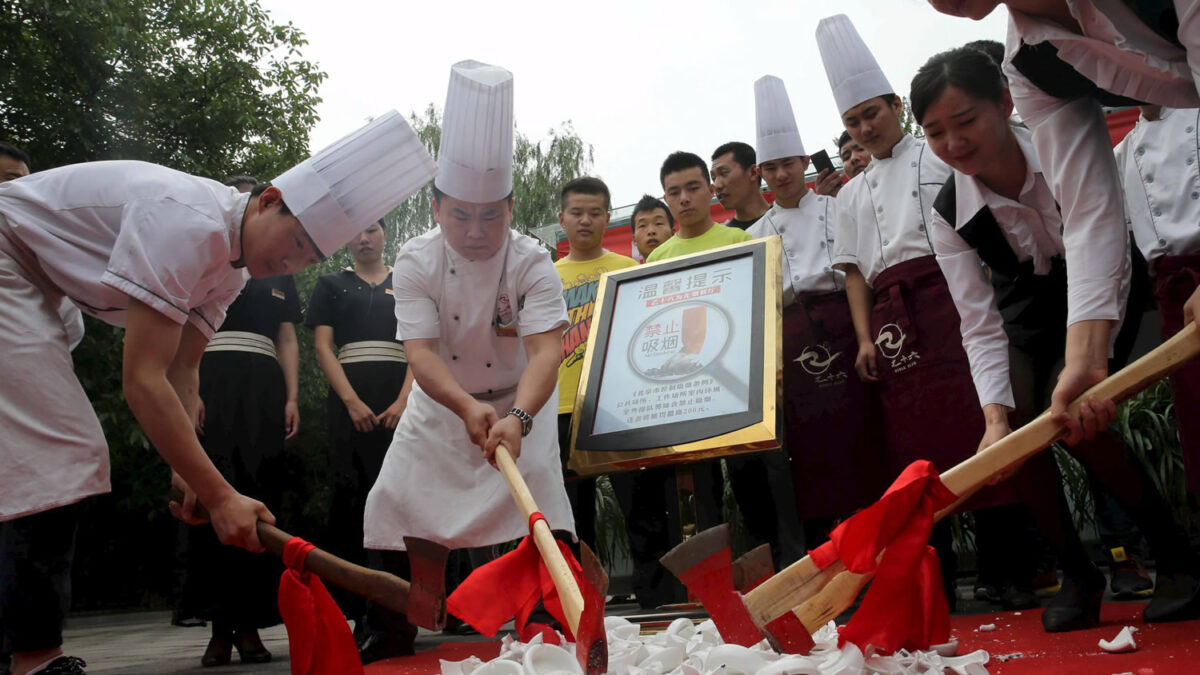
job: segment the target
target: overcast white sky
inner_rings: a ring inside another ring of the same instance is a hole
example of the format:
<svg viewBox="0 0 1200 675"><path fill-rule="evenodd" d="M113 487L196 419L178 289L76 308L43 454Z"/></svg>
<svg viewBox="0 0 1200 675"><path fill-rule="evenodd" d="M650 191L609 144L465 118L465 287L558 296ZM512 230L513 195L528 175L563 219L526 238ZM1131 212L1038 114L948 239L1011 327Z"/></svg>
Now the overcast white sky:
<svg viewBox="0 0 1200 675"><path fill-rule="evenodd" d="M277 22L291 21L305 33L310 43L303 53L329 74L321 89L320 121L311 134L312 151L318 150L373 117L393 108L405 114L433 103L443 107L451 64L470 58L506 67L514 73L516 124L531 139L545 138L547 130L569 120L583 139L594 146L593 173L609 183L615 206L634 202L645 192L659 196L658 168L667 154L682 148L708 158L716 147L729 139L754 143L753 81L768 73L784 79L808 152L829 148L842 129L813 37L821 17L846 12L872 50L897 93L907 94L912 75L934 53L983 37L1004 42L1007 14L1002 8L980 23L938 15L924 0L758 0L692 0L683 3L654 0L609 0L605 2L457 0L442 1L326 0L260 0Z"/></svg>

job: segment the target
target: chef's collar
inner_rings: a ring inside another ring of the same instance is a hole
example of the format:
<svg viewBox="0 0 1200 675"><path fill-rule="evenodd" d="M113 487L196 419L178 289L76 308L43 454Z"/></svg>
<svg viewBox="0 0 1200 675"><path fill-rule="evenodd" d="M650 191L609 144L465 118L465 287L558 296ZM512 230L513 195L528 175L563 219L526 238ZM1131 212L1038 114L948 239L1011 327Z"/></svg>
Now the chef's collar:
<svg viewBox="0 0 1200 675"><path fill-rule="evenodd" d="M230 240L230 263L236 270L245 267L243 256L243 227L249 206L249 202L251 195L247 193L241 193L236 197L233 205L229 210L227 216L227 224Z"/></svg>

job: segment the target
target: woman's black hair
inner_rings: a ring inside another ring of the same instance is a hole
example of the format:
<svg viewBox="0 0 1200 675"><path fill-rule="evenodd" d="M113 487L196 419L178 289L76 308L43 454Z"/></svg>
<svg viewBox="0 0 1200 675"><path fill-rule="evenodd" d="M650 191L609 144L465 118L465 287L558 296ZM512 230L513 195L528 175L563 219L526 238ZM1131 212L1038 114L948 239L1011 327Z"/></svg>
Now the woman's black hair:
<svg viewBox="0 0 1200 675"><path fill-rule="evenodd" d="M1005 82L998 64L986 53L976 48L961 47L940 53L930 58L920 69L912 81L909 99L915 121L921 125L928 109L950 85L976 98L1000 104L1003 99Z"/></svg>

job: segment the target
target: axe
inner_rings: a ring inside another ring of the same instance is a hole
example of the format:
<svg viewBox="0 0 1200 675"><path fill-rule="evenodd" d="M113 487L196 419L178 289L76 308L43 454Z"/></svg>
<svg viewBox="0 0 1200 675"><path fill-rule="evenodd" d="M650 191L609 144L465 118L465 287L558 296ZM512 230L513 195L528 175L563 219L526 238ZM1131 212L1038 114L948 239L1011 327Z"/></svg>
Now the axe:
<svg viewBox="0 0 1200 675"><path fill-rule="evenodd" d="M727 526L719 526L691 538L666 554L660 561L700 598L726 641L751 646L766 638L775 649L789 653L806 653L814 646L810 634L849 608L872 575L851 573L839 559L822 570L808 555L743 595L734 590L729 560ZM956 503L935 514L938 519L948 514L993 477L1004 473L1063 437L1067 431L1046 411L1029 423L940 475L942 484L959 498ZM1087 398L1111 399L1120 404L1200 354L1200 339L1194 322L1148 354L1084 392L1069 408L1074 412Z"/></svg>
<svg viewBox="0 0 1200 675"><path fill-rule="evenodd" d="M440 630L445 626L446 608L444 592L438 592L444 582L444 570L439 571L439 575L430 585L409 582L386 572L370 569L347 561L315 547L304 560L304 570L315 574L325 581L397 612L406 614L410 622L431 630ZM423 566L426 559L445 561L449 549L429 541L405 537L414 571ZM257 524L257 535L264 548L281 557L285 546L293 535L261 520ZM208 521L209 515L203 505L197 503L194 512L195 517ZM185 495L177 488L171 488L170 499L182 504Z"/></svg>
<svg viewBox="0 0 1200 675"><path fill-rule="evenodd" d="M583 574L588 586L586 595L588 602L544 518L536 518L531 528L531 535L557 591L567 623L576 640L576 655L584 672L590 675L598 675L607 672L608 649L604 621L604 594L607 589L607 578L598 561L586 545L581 545ZM507 448L502 444L495 449L496 464L506 481L514 499L527 521L540 512L527 485Z"/></svg>

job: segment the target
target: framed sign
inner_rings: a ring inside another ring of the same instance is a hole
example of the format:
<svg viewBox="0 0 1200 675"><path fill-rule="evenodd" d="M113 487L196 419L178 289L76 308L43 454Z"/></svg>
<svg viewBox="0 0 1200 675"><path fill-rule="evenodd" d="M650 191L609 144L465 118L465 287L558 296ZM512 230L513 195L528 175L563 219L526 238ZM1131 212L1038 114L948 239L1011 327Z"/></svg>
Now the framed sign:
<svg viewBox="0 0 1200 675"><path fill-rule="evenodd" d="M776 412L782 364L780 237L770 237L605 274L600 284L572 421L571 469L585 475L682 462L777 447Z"/></svg>

